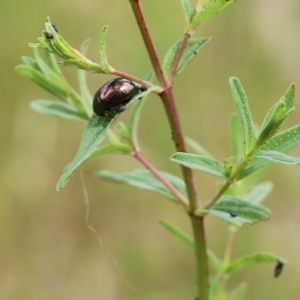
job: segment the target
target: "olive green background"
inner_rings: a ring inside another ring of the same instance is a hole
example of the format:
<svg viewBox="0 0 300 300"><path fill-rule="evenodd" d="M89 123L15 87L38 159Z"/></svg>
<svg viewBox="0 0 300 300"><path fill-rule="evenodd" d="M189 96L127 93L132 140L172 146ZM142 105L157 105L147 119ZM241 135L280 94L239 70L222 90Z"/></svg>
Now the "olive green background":
<svg viewBox="0 0 300 300"><path fill-rule="evenodd" d="M55 186L64 168L74 157L85 126L84 122L65 121L35 113L29 107L30 101L36 99L55 99L40 88L14 71L14 67L21 62L21 56L34 54L27 44L41 35L46 16L50 16L53 23L57 23L60 33L77 49L86 38L92 39L88 55L94 61L98 60L98 44L101 26L108 24L108 59L114 68L143 77L151 67L128 1L109 0L68 1L0 0L1 49L0 188L0 300L80 300L84 299L123 300L131 299L156 300L193 300L195 295L195 276L194 257L192 251L163 229L156 220L164 217L190 233L189 219L173 204L160 195L102 181L93 176L92 171L109 169L120 173L142 167L130 157L114 155L87 162L81 168L83 178L78 171L63 191L55 192ZM280 98L293 81L300 86L300 2L296 0L281 1L239 0L197 29L196 36L214 37L175 81L174 89L185 134L197 140L222 161L231 155L228 125L229 117L235 109L228 82L229 76L238 76L248 95L255 122L260 124L271 105ZM238 233L232 257L259 251L270 251L288 259L289 263L278 280L273 277L273 264L260 265L238 272L229 282L230 288L244 278L250 285L246 300L285 299L299 299L300 289L300 231L299 166L276 166L266 177L275 183L274 190L265 203L273 212L269 221L252 226L246 225ZM179 167L168 160L174 151L169 128L159 98L151 95L142 111L139 132L141 149L157 168L180 175ZM161 58L172 44L181 37L184 30L184 18L179 0L149 1L143 0L142 5ZM226 223L209 216L206 223L208 246L219 255L223 254L228 234ZM216 180L197 171L197 180L203 202L216 194ZM93 92L112 77L103 75L88 74L88 84ZM88 193L90 214L89 223L99 234L106 250L100 245L97 237L85 224L86 207L83 189ZM298 90L295 104L297 109L284 126L292 126L299 122L300 101ZM64 73L76 89L76 69L64 67ZM124 283L123 277L134 287L136 293ZM126 122L128 111L119 118ZM299 147L291 154L300 156ZM115 261L123 271L121 275Z"/></svg>

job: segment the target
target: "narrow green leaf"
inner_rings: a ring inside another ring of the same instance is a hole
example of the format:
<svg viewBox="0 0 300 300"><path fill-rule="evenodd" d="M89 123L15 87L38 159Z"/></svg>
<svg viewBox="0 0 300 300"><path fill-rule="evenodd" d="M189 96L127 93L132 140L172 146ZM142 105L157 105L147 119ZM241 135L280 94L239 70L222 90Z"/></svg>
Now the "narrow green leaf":
<svg viewBox="0 0 300 300"><path fill-rule="evenodd" d="M122 143L118 143L120 144L116 144L106 145L101 147L97 149L90 155L89 159L95 158L98 157L105 155L112 154L128 154L132 152L134 150L129 145Z"/></svg>
<svg viewBox="0 0 300 300"><path fill-rule="evenodd" d="M143 105L146 100L146 96L148 95L144 95L143 97L139 97L138 101L135 101L130 113L128 121L128 129L131 135L131 137L135 146L138 147L138 139L137 134L138 128L138 124L141 110ZM145 80L151 82L153 79L154 74L153 71L150 71L145 78Z"/></svg>
<svg viewBox="0 0 300 300"><path fill-rule="evenodd" d="M188 235L183 231L173 224L166 220L160 219L159 222L162 226L170 232L177 237L187 245L191 248L194 249L195 245L194 246L194 241L192 237Z"/></svg>
<svg viewBox="0 0 300 300"><path fill-rule="evenodd" d="M38 64L35 59L32 58L27 56L22 56L22 59L24 63L30 67L31 67L36 70L40 72L41 72L41 70Z"/></svg>
<svg viewBox="0 0 300 300"><path fill-rule="evenodd" d="M177 75L183 71L183 70L187 65L195 56L198 52L210 39L208 38L191 38L188 42L187 46L181 59L177 70L176 71L176 75ZM178 41L177 41L168 51L165 56L162 63L164 72L168 78L171 74L171 72L177 56L181 45L182 43L182 39Z"/></svg>
<svg viewBox="0 0 300 300"><path fill-rule="evenodd" d="M44 59L46 63L53 72L56 72L54 73L61 78L59 79L67 84L67 81L62 72L56 59L54 54L49 52L49 51L44 50Z"/></svg>
<svg viewBox="0 0 300 300"><path fill-rule="evenodd" d="M234 0L213 0L206 4L193 18L191 22L191 25L193 29L197 27L200 24L218 13L225 8L225 7L234 2Z"/></svg>
<svg viewBox="0 0 300 300"><path fill-rule="evenodd" d="M244 196L243 197L244 200L254 203L259 204L270 194L273 188L273 183L269 181L265 182L263 182L254 186L250 192Z"/></svg>
<svg viewBox="0 0 300 300"><path fill-rule="evenodd" d="M300 158L294 157L292 157L280 152L271 150L262 150L264 151L260 151L253 156L255 157L268 160L269 161L276 163L291 164L299 164L300 162Z"/></svg>
<svg viewBox="0 0 300 300"><path fill-rule="evenodd" d="M244 222L255 223L260 221L269 219L270 211L266 208L258 204L250 202L231 196L226 195L221 198L208 212L216 215L215 211L220 212L227 213L227 216L222 214L218 216L233 224L234 223Z"/></svg>
<svg viewBox="0 0 300 300"><path fill-rule="evenodd" d="M274 105L268 113L265 119L260 133L256 143L257 146L261 146L273 136L277 133L283 123L287 118L295 109L296 108L291 108L287 110L284 96L279 102Z"/></svg>
<svg viewBox="0 0 300 300"><path fill-rule="evenodd" d="M183 8L185 16L186 22L188 24L189 24L193 16L194 12L194 11L191 5L190 0L181 0L181 1Z"/></svg>
<svg viewBox="0 0 300 300"><path fill-rule="evenodd" d="M65 88L61 83L54 82L51 80L45 77L42 73L31 67L26 65L19 65L16 67L16 71L23 76L31 80L52 94L63 100L64 100L68 97L68 93Z"/></svg>
<svg viewBox="0 0 300 300"><path fill-rule="evenodd" d="M223 220L232 225L239 227L243 225L245 223L251 223L248 219L237 216L234 217L229 214L229 213L217 210L212 209L207 211L208 212L212 215L213 215Z"/></svg>
<svg viewBox="0 0 300 300"><path fill-rule="evenodd" d="M66 86L62 81L51 80L48 78L46 78L44 74L31 67L27 65L18 65L15 69L19 74L31 80L44 89L50 93L54 95L60 99L74 105L78 110L82 110L82 105L79 97L76 93L70 86Z"/></svg>
<svg viewBox="0 0 300 300"><path fill-rule="evenodd" d="M262 263L276 263L279 261L283 263L284 263L288 262L284 259L280 258L274 254L265 252L260 252L241 257L231 262L224 268L222 273L227 275L232 273L233 272L241 269L245 267L256 265Z"/></svg>
<svg viewBox="0 0 300 300"><path fill-rule="evenodd" d="M193 238L183 231L173 224L166 220L159 220L159 223L169 231L181 240L187 245L191 248L193 249L195 248L195 244ZM207 252L208 258L209 260L214 266L217 270L221 268L222 262L212 251L208 249Z"/></svg>
<svg viewBox="0 0 300 300"><path fill-rule="evenodd" d="M86 80L86 71L84 70L79 69L78 72L78 80L80 93L81 99L84 109L89 116L91 116L93 112L92 105L92 100L93 98L88 87ZM85 55L86 55L90 41L90 39L87 39L82 43L81 48L81 52Z"/></svg>
<svg viewBox="0 0 300 300"><path fill-rule="evenodd" d="M262 151L265 150L272 150L284 153L294 148L300 144L300 124L295 126L275 135L263 145L258 149ZM253 159L252 162L250 160L247 167L240 173L238 178L239 180L262 168L267 166L271 164L270 160L262 159Z"/></svg>
<svg viewBox="0 0 300 300"><path fill-rule="evenodd" d="M238 162L243 156L245 152L244 142L243 133L243 129L241 125L241 122L238 116L234 115L233 114L230 121L231 133L232 151L235 158L235 162Z"/></svg>
<svg viewBox="0 0 300 300"><path fill-rule="evenodd" d="M295 147L300 144L300 124L297 125L275 135L262 146L261 145L260 150L272 150L280 152L287 152Z"/></svg>
<svg viewBox="0 0 300 300"><path fill-rule="evenodd" d="M255 131L250 109L248 104L248 100L245 92L240 82L237 78L233 77L229 79L232 91L233 96L237 107L243 130L245 149L247 151L253 143L256 137L255 136Z"/></svg>
<svg viewBox="0 0 300 300"><path fill-rule="evenodd" d="M62 175L57 184L57 192L63 189L77 169L84 161L90 157L92 153L93 153L103 140L105 136L105 132L108 127L113 121L115 117L111 117L107 115L102 117L96 116L98 115L93 114L87 125L82 138L78 151L75 157L71 163L66 166Z"/></svg>
<svg viewBox="0 0 300 300"><path fill-rule="evenodd" d="M52 116L58 117L71 120L85 120L83 121L89 120L88 116L84 113L78 110L72 106L68 104L56 101L44 100L34 100L36 101L32 101L30 105L32 109L40 113L46 114Z"/></svg>
<svg viewBox="0 0 300 300"><path fill-rule="evenodd" d="M100 53L100 66L104 73L112 73L113 69L109 66L107 59L106 52L106 41L108 29L108 27L107 25L102 27L100 37L99 51Z"/></svg>
<svg viewBox="0 0 300 300"><path fill-rule="evenodd" d="M115 145L121 144L121 141L120 140L112 130L108 129L105 134L106 138L110 144Z"/></svg>
<svg viewBox="0 0 300 300"><path fill-rule="evenodd" d="M131 172L121 174L117 174L109 171L100 171L95 174L101 178L119 183L123 183L143 189L159 192L170 199L177 202L177 200L174 196L165 185L158 180L154 175L147 170L142 170L138 169ZM187 195L186 188L184 182L179 178L171 174L161 171L160 173L178 190L186 197Z"/></svg>
<svg viewBox="0 0 300 300"><path fill-rule="evenodd" d="M59 82L64 86L66 82L65 80L62 80L61 76L60 76L53 71L40 56L39 53L38 49L35 48L34 50L34 54L37 64L38 62L39 67L44 75L45 75L45 77L55 82Z"/></svg>
<svg viewBox="0 0 300 300"><path fill-rule="evenodd" d="M118 122L116 126L114 128L115 131L123 138L130 143L132 143L131 133L130 132L127 126L127 125L122 122ZM137 100L136 102L138 102Z"/></svg>
<svg viewBox="0 0 300 300"><path fill-rule="evenodd" d="M196 152L196 154L202 155L211 158L213 158L213 155L208 152L205 148L192 138L186 137L185 140L187 144L191 149L192 150Z"/></svg>
<svg viewBox="0 0 300 300"><path fill-rule="evenodd" d="M193 169L197 169L209 174L226 180L229 181L229 178L225 175L224 171L223 166L220 162L214 159L201 155L186 153L180 152L176 152L178 153L173 154L170 159L175 162L185 166Z"/></svg>
<svg viewBox="0 0 300 300"><path fill-rule="evenodd" d="M287 111L288 110L292 109L293 107L294 102L295 98L295 88L296 88L295 84L292 84L288 89L285 94L284 96L284 100Z"/></svg>

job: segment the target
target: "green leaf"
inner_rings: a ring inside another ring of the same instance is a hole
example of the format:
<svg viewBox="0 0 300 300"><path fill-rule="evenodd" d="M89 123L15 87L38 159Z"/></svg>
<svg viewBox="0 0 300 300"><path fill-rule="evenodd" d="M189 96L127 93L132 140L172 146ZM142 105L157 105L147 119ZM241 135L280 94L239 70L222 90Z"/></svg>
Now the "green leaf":
<svg viewBox="0 0 300 300"><path fill-rule="evenodd" d="M81 99L84 109L89 116L91 116L93 112L92 105L92 98L93 98L88 87L86 80L86 71L84 70L80 70L79 68L78 73L78 80L80 93ZM81 51L85 56L90 42L89 38L82 43L81 47Z"/></svg>
<svg viewBox="0 0 300 300"><path fill-rule="evenodd" d="M84 161L90 157L92 153L93 153L103 140L105 136L105 132L108 127L113 121L115 117L111 117L107 115L102 117L97 116L94 113L88 123L83 135L79 148L75 157L71 163L66 166L62 175L57 184L57 192L63 189L77 169Z"/></svg>
<svg viewBox="0 0 300 300"><path fill-rule="evenodd" d="M232 91L233 96L237 107L243 130L245 148L246 152L252 145L256 137L255 136L255 131L250 109L248 104L248 100L245 92L240 82L237 78L233 77L229 79Z"/></svg>
<svg viewBox="0 0 300 300"><path fill-rule="evenodd" d="M194 239L186 233L173 224L166 220L165 220L160 219L159 222L162 226L170 232L181 240L192 249L195 249L195 246ZM222 262L212 251L208 249L207 252L208 258L209 260L214 266L217 270L221 268Z"/></svg>
<svg viewBox="0 0 300 300"><path fill-rule="evenodd" d="M112 130L108 129L105 134L106 136L106 138L110 144L115 145L121 144L121 141L120 140Z"/></svg>
<svg viewBox="0 0 300 300"><path fill-rule="evenodd" d="M170 199L177 202L177 200L174 196L164 184L156 178L153 174L146 170L137 169L137 170L130 172L121 174L117 174L109 171L100 171L95 174L101 178L119 183L125 183L132 186L147 190L159 192ZM184 182L179 178L171 174L164 172L160 171L161 174L179 191L186 197L187 195L186 188Z"/></svg>
<svg viewBox="0 0 300 300"><path fill-rule="evenodd" d="M225 196L221 197L221 198L208 212L217 216L232 224L239 226L238 224L241 224L245 222L254 223L264 220L269 220L270 211L266 208L258 204L250 202L231 196ZM221 214L218 213L221 212Z"/></svg>
<svg viewBox="0 0 300 300"><path fill-rule="evenodd" d="M127 125L122 122L119 122L114 128L114 129L119 135L130 143L132 143L131 133L130 132L127 126ZM136 102L138 102L137 100Z"/></svg>
<svg viewBox="0 0 300 300"><path fill-rule="evenodd" d="M255 157L268 160L269 161L276 163L291 164L299 164L300 162L300 158L294 157L292 157L280 152L271 150L263 150L265 151L260 151L255 154L254 157Z"/></svg>
<svg viewBox="0 0 300 300"><path fill-rule="evenodd" d="M283 263L284 263L288 262L286 260L275 255L271 253L264 252L260 252L241 257L231 262L223 269L222 273L228 275L232 273L245 267L256 265L262 263L276 263L279 261Z"/></svg>
<svg viewBox="0 0 300 300"><path fill-rule="evenodd" d="M271 192L273 188L273 183L269 181L265 182L263 182L257 185L253 186L252 190L247 194L242 198L246 201L247 201L258 204L262 202Z"/></svg>
<svg viewBox="0 0 300 300"><path fill-rule="evenodd" d="M146 96L148 95L145 95L141 97L140 96L138 101L135 101L130 113L128 121L128 129L131 135L131 137L136 148L137 147L138 149L138 139L137 134L138 128L138 124L141 110L143 105L146 100ZM153 71L150 71L145 78L145 80L151 82L153 79L154 74Z"/></svg>
<svg viewBox="0 0 300 300"><path fill-rule="evenodd" d="M238 116L234 115L233 114L230 121L231 133L232 151L235 158L235 162L238 162L243 156L245 152L244 146L243 129L241 125L241 122Z"/></svg>
<svg viewBox="0 0 300 300"><path fill-rule="evenodd" d="M68 104L56 101L44 100L34 100L36 101L32 101L30 105L32 109L38 112L52 116L58 117L71 120L89 120L88 116L84 113L78 110L72 106Z"/></svg>
<svg viewBox="0 0 300 300"><path fill-rule="evenodd" d="M30 67L31 67L36 70L40 72L41 72L41 70L38 64L35 59L32 58L27 56L22 56L22 59L25 64Z"/></svg>
<svg viewBox="0 0 300 300"><path fill-rule="evenodd" d="M191 26L193 29L197 27L200 24L218 13L231 3L235 1L233 0L212 0L203 7L200 11L195 14L191 22Z"/></svg>
<svg viewBox="0 0 300 300"><path fill-rule="evenodd" d="M45 50L44 53L44 59L46 63L53 72L55 72L56 75L60 77L61 81L63 81L67 84L68 84L66 79L63 74L56 59L54 54L50 53L50 52Z"/></svg>
<svg viewBox="0 0 300 300"><path fill-rule="evenodd" d="M106 41L108 29L108 27L107 25L102 27L100 37L99 51L100 53L100 66L104 73L113 73L114 69L108 64L106 53Z"/></svg>
<svg viewBox="0 0 300 300"><path fill-rule="evenodd" d="M63 85L67 84L66 83L66 81L61 79L63 78L56 73L56 72L51 69L41 57L39 54L38 48L37 50L35 47L34 52L34 53L36 61L38 64L41 71L45 76L47 78L55 82L59 82ZM45 52L47 52L46 50Z"/></svg>
<svg viewBox="0 0 300 300"><path fill-rule="evenodd" d="M72 104L80 110L81 110L82 106L79 96L74 92L70 86L66 86L66 84L61 81L55 81L48 78L43 74L35 69L27 65L18 65L15 69L18 73L34 82L50 93L54 95L60 99L67 102L67 103Z"/></svg>
<svg viewBox="0 0 300 300"><path fill-rule="evenodd" d="M295 147L300 144L300 124L297 125L275 135L262 146L258 149L261 150L272 150L280 152L287 152Z"/></svg>
<svg viewBox="0 0 300 300"><path fill-rule="evenodd" d="M181 1L184 11L186 22L188 24L189 24L194 14L194 10L191 5L190 0L181 0Z"/></svg>
<svg viewBox="0 0 300 300"><path fill-rule="evenodd" d="M229 178L225 175L224 171L223 166L220 162L214 159L201 155L186 153L180 152L176 152L178 153L173 154L170 159L175 162L185 166L193 169L197 169L209 174L226 180L227 181L229 181Z"/></svg>
<svg viewBox="0 0 300 300"><path fill-rule="evenodd" d="M191 248L194 249L194 247L195 247L193 238L188 235L183 231L173 224L169 222L166 220L160 219L159 222L162 226L170 232L177 237L187 245Z"/></svg>
<svg viewBox="0 0 300 300"><path fill-rule="evenodd" d="M245 223L251 223L247 218L243 218L238 216L234 217L232 217L229 213L217 210L214 210L213 209L206 211L208 212L212 215L213 215L223 220L232 225L239 227L243 225ZM201 212L203 212L202 210Z"/></svg>
<svg viewBox="0 0 300 300"><path fill-rule="evenodd" d="M185 140L187 144L191 149L192 150L198 154L201 155L211 158L213 158L213 154L212 156L205 148L192 138L186 137Z"/></svg>
<svg viewBox="0 0 300 300"><path fill-rule="evenodd" d="M103 146L97 149L90 155L89 159L95 158L98 157L105 155L112 154L128 154L132 152L133 151L132 147L128 145L123 143L118 143L120 144L112 144Z"/></svg>
<svg viewBox="0 0 300 300"><path fill-rule="evenodd" d="M186 48L176 71L176 76L183 71L183 70L187 65L195 56L198 52L210 39L208 38L191 38L189 40ZM162 63L164 72L167 77L171 77L171 72L177 56L181 45L182 43L182 39L178 41L168 50L168 51L165 56Z"/></svg>
<svg viewBox="0 0 300 300"><path fill-rule="evenodd" d="M19 65L16 67L16 71L23 76L31 80L52 94L63 100L67 99L68 97L68 93L65 88L61 83L54 82L51 80L45 77L42 73L31 67L26 65Z"/></svg>
<svg viewBox="0 0 300 300"><path fill-rule="evenodd" d="M288 89L285 94L284 96L284 100L287 111L288 110L292 109L293 107L294 102L295 98L295 88L296 88L295 84L292 84Z"/></svg>

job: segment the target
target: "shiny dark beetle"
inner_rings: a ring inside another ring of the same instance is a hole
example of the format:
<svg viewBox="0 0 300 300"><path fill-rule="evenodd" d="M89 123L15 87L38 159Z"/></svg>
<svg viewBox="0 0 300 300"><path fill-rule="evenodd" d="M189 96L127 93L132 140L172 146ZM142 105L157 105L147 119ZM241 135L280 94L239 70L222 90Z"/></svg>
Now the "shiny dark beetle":
<svg viewBox="0 0 300 300"><path fill-rule="evenodd" d="M58 28L56 24L52 24L52 26L56 32L58 32Z"/></svg>
<svg viewBox="0 0 300 300"><path fill-rule="evenodd" d="M45 34L46 39L53 39L53 35L47 32Z"/></svg>
<svg viewBox="0 0 300 300"><path fill-rule="evenodd" d="M93 109L96 115L102 116L107 113L113 112L116 113L121 113L126 109L125 105L135 96L141 92L147 90L147 88L143 86L137 86L131 81L127 79L121 78L117 78L112 80L111 80L102 86L96 93L93 100Z"/></svg>

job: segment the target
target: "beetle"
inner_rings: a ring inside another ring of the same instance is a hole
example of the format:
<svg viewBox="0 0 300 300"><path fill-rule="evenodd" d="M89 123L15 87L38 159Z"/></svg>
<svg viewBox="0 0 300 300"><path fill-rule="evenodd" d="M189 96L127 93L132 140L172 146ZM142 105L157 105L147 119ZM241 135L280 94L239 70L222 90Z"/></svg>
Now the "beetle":
<svg viewBox="0 0 300 300"><path fill-rule="evenodd" d="M98 115L98 116L102 116L106 114L111 112L120 113L126 110L125 105L135 96L141 92L148 90L145 86L137 86L131 81L127 79L123 78L117 78L109 81L100 88L96 93L93 100L93 107L94 113Z"/></svg>
<svg viewBox="0 0 300 300"><path fill-rule="evenodd" d="M52 26L56 32L58 32L58 28L56 24L52 24Z"/></svg>
<svg viewBox="0 0 300 300"><path fill-rule="evenodd" d="M53 39L53 35L50 33L46 32L45 35L46 39Z"/></svg>

